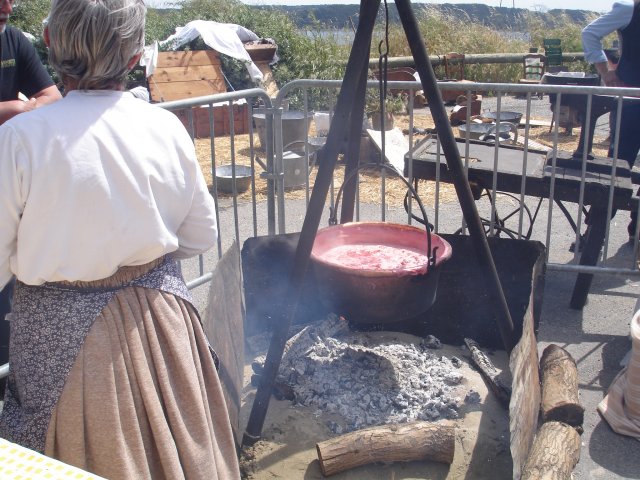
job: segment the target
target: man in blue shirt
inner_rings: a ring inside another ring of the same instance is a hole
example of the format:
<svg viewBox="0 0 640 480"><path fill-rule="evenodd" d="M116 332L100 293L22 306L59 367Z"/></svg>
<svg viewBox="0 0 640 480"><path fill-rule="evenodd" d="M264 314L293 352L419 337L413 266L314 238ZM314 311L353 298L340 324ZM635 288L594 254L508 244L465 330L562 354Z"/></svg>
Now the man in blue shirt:
<svg viewBox="0 0 640 480"><path fill-rule="evenodd" d="M640 0L620 0L613 3L611 10L592 22L583 29L582 36L585 60L593 64L600 75L605 86L616 87L640 87ZM640 150L640 102L627 102L623 104L621 115L620 134L618 146L618 158L626 160L632 168ZM602 39L613 32L617 32L620 40L620 56L619 61L615 68L611 68L603 48ZM635 240L637 212L632 212L628 230L630 241ZM609 152L609 156L613 156L613 140Z"/></svg>

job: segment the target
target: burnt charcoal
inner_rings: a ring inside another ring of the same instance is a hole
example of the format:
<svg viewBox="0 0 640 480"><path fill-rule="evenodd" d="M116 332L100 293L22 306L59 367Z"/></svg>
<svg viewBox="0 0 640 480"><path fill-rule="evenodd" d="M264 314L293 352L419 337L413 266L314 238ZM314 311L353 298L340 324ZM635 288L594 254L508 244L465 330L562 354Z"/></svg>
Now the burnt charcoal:
<svg viewBox="0 0 640 480"><path fill-rule="evenodd" d="M334 417L327 426L331 431L344 433L365 427L391 423L458 418L457 411L466 393L462 375L459 370L461 362L456 356L457 366L445 355L435 355L423 347L418 339L413 342L394 341L392 337L366 332L355 332L347 328L347 323L330 314L326 320L309 325L287 342L286 352L281 362L276 383L278 387L278 398L293 399L295 404L317 407L318 411L342 417L342 422Z"/></svg>

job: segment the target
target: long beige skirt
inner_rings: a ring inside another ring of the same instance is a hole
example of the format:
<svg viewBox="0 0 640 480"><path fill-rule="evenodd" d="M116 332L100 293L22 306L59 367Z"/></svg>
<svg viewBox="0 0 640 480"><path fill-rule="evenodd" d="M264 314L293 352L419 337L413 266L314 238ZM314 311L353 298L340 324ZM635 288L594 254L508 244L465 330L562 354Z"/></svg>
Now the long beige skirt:
<svg viewBox="0 0 640 480"><path fill-rule="evenodd" d="M67 379L60 398L53 412L47 433L45 454L109 479L137 480L142 479L240 479L236 450L220 383L212 356L195 310L189 303L169 293L131 286L118 292L94 322Z"/></svg>

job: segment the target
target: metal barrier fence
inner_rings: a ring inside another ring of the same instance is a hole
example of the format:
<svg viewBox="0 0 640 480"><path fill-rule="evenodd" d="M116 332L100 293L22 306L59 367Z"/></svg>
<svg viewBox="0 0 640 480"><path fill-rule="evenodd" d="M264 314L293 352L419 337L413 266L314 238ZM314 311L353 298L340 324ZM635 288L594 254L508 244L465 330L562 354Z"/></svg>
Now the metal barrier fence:
<svg viewBox="0 0 640 480"><path fill-rule="evenodd" d="M630 276L639 274L636 258L638 241L633 244L634 254L622 263L607 262L612 248L626 242L626 223L624 214L617 213L616 169L620 173L625 162L617 159L617 142L614 146L613 173L604 198L607 215L605 238L596 265L579 265L580 243L586 241L579 233L585 229L587 204L585 199L586 189L595 174L587 168L587 150L574 162L580 174L576 198L567 201L566 194L557 197L563 158L561 145L570 137L561 132L560 122L554 121L549 131L549 169L547 195L529 195L527 168L541 145L531 138L532 128L538 128L532 110L532 101L538 102L541 95L555 95L554 110L560 113L563 95L586 95L586 130L591 129L590 120L594 99L601 95L615 96L619 106L625 96L640 96L640 89L617 89L580 86L442 82L438 84L440 90L451 90L470 97L473 92L490 92L495 99L495 113L499 116L510 95L523 96L524 109L522 120L524 131L519 142L522 171L520 187L507 195L499 190L501 146L497 144L490 160L494 163L492 182L478 201L478 210L484 217L488 235L506 235L507 229L514 238L529 238L541 241L547 248L547 268L584 273L601 273ZM305 119L312 113L308 107L309 90L326 90L328 98L336 98L342 81L297 80L285 85L274 99L269 99L261 89L255 89L161 104L165 108L175 110L203 106L211 111L216 103L245 99L248 105L246 112L249 118L248 145L240 154L235 150L238 136L232 131L229 135L216 137L211 124L210 140L195 139L208 145L210 166L214 173L222 159L229 159L232 165L245 164L252 168L251 195L219 195L215 173L212 177L212 193L221 212L217 257L231 244L227 234L240 245L250 236L299 231L312 187L309 178L314 166L315 137L307 132L296 158L303 157L304 183L289 189L285 183L287 150L283 144L283 130L290 128L283 120L288 97L294 94L303 99L302 113ZM434 216L429 219L438 232L464 231L464 222L451 198L445 201L442 194L446 187L440 175L445 162L444 156L438 162L429 200ZM417 115L424 116L424 109L413 108L414 93L422 88L419 82L388 82L388 88L406 90L408 94L408 157L413 157L423 138L415 126ZM380 194L378 219L411 222L415 219L411 200L401 214L388 204L385 194L389 180L383 171L379 177ZM266 125L265 145L255 143L256 128L252 118L257 113L265 116ZM467 169L477 161L470 153L471 142L467 136L461 157ZM364 206L371 215L371 205L365 205L360 192L357 196L354 219L358 220ZM189 285L196 286L208 281L201 259L198 277L190 280ZM515 223L508 229L504 228L505 216L500 209L515 203L516 209L508 214L508 221ZM336 181L327 200L329 211L335 207ZM413 161L407 163L407 176L410 181L415 181ZM265 180L266 186L258 196L257 179ZM368 88L378 88L377 81L369 81ZM222 138L230 139L230 144L222 146ZM229 109L230 123L233 126L233 110ZM468 107L467 122L472 117ZM570 253L572 241L577 244ZM486 199L487 206L479 205ZM620 111L618 107L618 128Z"/></svg>
<svg viewBox="0 0 640 480"><path fill-rule="evenodd" d="M163 108L182 114L196 144L200 162L215 200L219 232L217 248L193 261L182 261L183 273L192 292L208 282L217 261L229 247L240 248L248 237L300 231L311 190L310 176L314 167L314 148L307 130L301 152L304 182L292 189L286 186L284 161L287 152L283 143L283 108L289 95L302 92L304 116L308 114L308 90L325 89L334 99L342 81L297 80L284 86L273 100L261 89L252 89L159 104ZM617 160L618 142L614 142L611 181L603 186L601 207L606 213L604 240L594 265L579 265L580 233L585 223L585 185L599 175L587 169L587 148L577 160L580 172L577 196L569 208L562 204L566 196L555 197L563 180L555 173L561 159L560 122L555 121L550 131L551 137L546 194L529 195L527 169L539 145L530 138L533 126L532 101L540 95L555 95L555 111L559 113L563 95L586 94L586 118L590 118L594 98L600 95L616 96L618 107L622 104L623 96L640 96L640 89L616 89L597 87L442 82L438 84L440 90L452 90L468 97L474 92L491 92L496 98L496 114L500 115L503 103L512 94L524 96L524 136L518 144L522 172L518 189L506 195L498 189L501 145L495 144L493 153L488 160L493 168L489 169L490 186L478 201L487 200L488 206L478 205L478 211L484 216L488 235L503 235L505 216L499 209L514 207L506 220L517 219L513 227L508 229L512 237L539 240L547 246L547 268L580 273L638 276L638 231L631 250L619 258L609 254L613 247L626 243L626 218L621 225L614 224L616 200L616 171L624 162ZM429 220L437 231L448 233L465 230L455 197L445 198L444 164L435 140L435 170L431 181L421 180L416 184L432 184L428 196L433 215ZM358 220L365 215L376 215L379 220L412 223L415 218L410 200L404 209L387 206L386 185L390 180L383 172L379 176L380 201L375 206L362 200L359 187L354 218ZM414 93L422 88L418 82L388 82L389 89L402 89L408 91L408 157L415 159L417 150L427 137L418 139L415 123L419 111L413 108ZM224 163L231 165L231 176L236 178L229 193L220 191L220 179L215 173ZM238 192L236 166L248 165L252 171L248 191ZM461 156L468 172L478 160L470 154L472 141L466 136ZM228 116L228 132L216 134L216 109L225 107L224 114ZM238 115L246 115L246 128L242 133L234 131ZM264 131L256 132L253 120L255 114L264 115ZM407 176L410 182L416 181L414 161L407 162ZM336 188L333 184L327 201L330 209L336 208ZM196 122L202 119L202 112L209 128L196 133ZM206 306L207 296L205 291L196 301L200 309ZM239 101L247 105L240 114L232 106ZM8 365L0 365L0 379L8 374ZM615 137L619 137L620 112L618 108ZM567 247L570 242L578 243L572 253ZM254 137L260 132L262 136L259 147ZM377 82L368 82L368 88L378 88ZM587 131L590 127L588 119L584 126ZM536 222L537 218L546 218L544 222Z"/></svg>

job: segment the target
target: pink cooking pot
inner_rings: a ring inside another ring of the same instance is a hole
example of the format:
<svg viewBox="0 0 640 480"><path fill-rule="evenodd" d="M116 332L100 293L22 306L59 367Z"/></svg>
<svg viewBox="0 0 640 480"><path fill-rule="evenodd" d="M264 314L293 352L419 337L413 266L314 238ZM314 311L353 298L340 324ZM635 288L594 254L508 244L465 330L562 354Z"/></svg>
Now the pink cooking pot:
<svg viewBox="0 0 640 480"><path fill-rule="evenodd" d="M311 254L311 266L316 277L320 298L334 313L344 316L347 320L359 323L379 324L397 322L414 317L428 310L435 301L439 275L442 264L451 257L452 251L450 244L437 235L429 232L425 228L382 222L353 222L321 228L317 233ZM371 250L383 252L389 261L377 262L367 262ZM346 252L346 260L341 263L333 253L337 247Z"/></svg>

